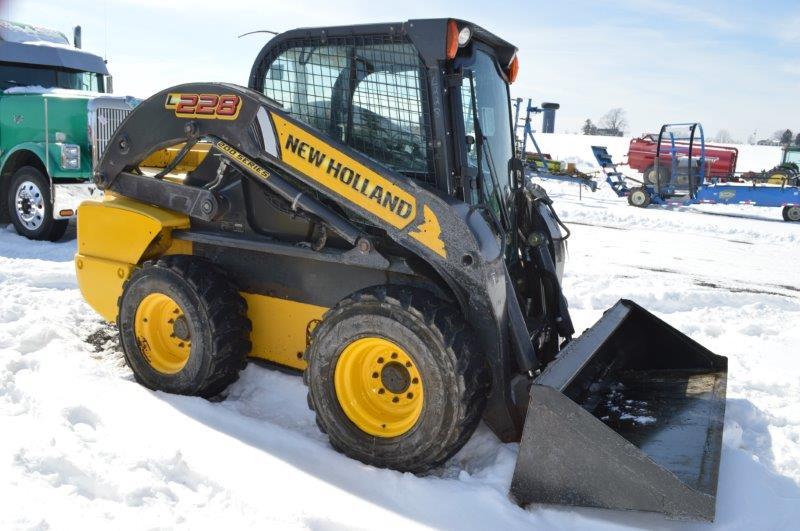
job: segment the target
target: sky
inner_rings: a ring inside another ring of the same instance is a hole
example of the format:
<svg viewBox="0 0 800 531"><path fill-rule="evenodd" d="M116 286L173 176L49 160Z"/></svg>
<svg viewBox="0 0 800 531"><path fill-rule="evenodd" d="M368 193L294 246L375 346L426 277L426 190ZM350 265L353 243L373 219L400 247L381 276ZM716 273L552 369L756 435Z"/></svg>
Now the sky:
<svg viewBox="0 0 800 531"><path fill-rule="evenodd" d="M547 0L466 1L406 0L384 3L373 0L302 1L206 0L99 0L0 0L0 18L58 29L71 37L74 24L83 26L83 48L107 57L116 93L143 97L177 83L193 81L225 81L246 85L253 60L270 36L264 33L237 38L241 33L263 29L281 32L298 27L401 21L414 18L455 17L475 22L519 47L521 70L511 89L512 96L561 103L556 122L556 132L577 132L588 117L596 122L611 108L620 107L626 110L630 135L657 130L662 123L699 121L711 137L724 128L738 141L757 133L758 138L768 138L778 129L800 130L800 0Z"/></svg>

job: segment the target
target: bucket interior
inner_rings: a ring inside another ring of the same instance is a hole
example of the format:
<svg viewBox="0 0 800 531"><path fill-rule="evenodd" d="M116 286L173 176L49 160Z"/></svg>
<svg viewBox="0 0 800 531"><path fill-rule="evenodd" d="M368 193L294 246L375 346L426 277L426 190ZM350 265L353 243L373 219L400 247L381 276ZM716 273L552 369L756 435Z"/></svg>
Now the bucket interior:
<svg viewBox="0 0 800 531"><path fill-rule="evenodd" d="M713 496L716 492L724 414L727 359L712 353L699 344L633 303L621 301L581 338L569 345L555 364L564 362L565 368L554 367L553 374L543 373L536 383L556 386L566 396L641 451L656 464L672 473L691 489ZM560 373L561 381L552 381Z"/></svg>
<svg viewBox="0 0 800 531"><path fill-rule="evenodd" d="M610 375L598 385L598 393L591 394L581 405L607 426L644 452L649 458L675 475L690 488L712 495L716 493L717 471L720 448L713 442L721 437L724 395L719 391L725 376L725 371L697 369L670 370L666 369L648 370L623 370Z"/></svg>

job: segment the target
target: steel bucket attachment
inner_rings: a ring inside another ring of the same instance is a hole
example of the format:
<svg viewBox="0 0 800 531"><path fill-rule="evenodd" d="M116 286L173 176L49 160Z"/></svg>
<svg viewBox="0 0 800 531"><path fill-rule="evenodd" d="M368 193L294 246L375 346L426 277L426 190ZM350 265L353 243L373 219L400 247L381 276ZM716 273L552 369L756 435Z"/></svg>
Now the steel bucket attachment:
<svg viewBox="0 0 800 531"><path fill-rule="evenodd" d="M727 358L716 355L629 300L620 300L592 327L568 345L533 383L518 459L511 486L511 495L519 504L542 503L657 512L676 518L713 520L721 450L727 373Z"/></svg>

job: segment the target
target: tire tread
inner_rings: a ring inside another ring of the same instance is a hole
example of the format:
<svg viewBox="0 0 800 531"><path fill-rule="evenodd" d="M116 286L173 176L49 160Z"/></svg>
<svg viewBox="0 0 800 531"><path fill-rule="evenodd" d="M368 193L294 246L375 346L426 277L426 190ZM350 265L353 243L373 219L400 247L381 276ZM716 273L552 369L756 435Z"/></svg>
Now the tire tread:
<svg viewBox="0 0 800 531"><path fill-rule="evenodd" d="M217 395L238 379L240 370L246 365L246 357L252 347L248 336L253 327L247 315L246 303L232 282L215 266L209 262L195 257L184 255L172 255L144 262L139 270L126 281L118 304L120 308L128 284L138 275L146 274L156 268L165 269L185 280L193 290L209 320L212 344L208 350L211 354L210 366L203 380L196 382L192 394L208 398ZM124 353L129 366L133 366L128 358L128 352Z"/></svg>
<svg viewBox="0 0 800 531"><path fill-rule="evenodd" d="M357 292L340 301L323 316L323 322L355 306L378 304L392 311L404 311L416 317L444 345L446 353L454 362L459 402L454 408L455 416L451 423L451 428L425 460L397 469L417 473L424 473L441 465L454 455L469 439L480 421L488 393L490 382L489 369L485 359L478 352L473 335L457 308L426 291L413 288L380 286ZM308 380L308 369L304 374L304 383L309 386L308 405L315 414L317 424L324 433L332 433L325 425L326 419L320 416ZM357 454L332 439L331 443L337 450L353 458L361 459ZM321 326L317 326L310 338L313 345ZM383 466L376 457L369 464ZM313 359L309 359L309 364L315 363Z"/></svg>

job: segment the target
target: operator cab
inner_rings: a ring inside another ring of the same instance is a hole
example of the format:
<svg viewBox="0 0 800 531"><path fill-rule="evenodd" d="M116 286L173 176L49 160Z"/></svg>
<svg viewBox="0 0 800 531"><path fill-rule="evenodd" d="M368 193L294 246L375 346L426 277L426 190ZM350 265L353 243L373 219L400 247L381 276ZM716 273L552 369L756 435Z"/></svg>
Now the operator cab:
<svg viewBox="0 0 800 531"><path fill-rule="evenodd" d="M285 111L389 168L439 192L472 204L487 202L497 217L508 217L505 205L512 184L510 171L514 153L508 86L517 72L516 48L474 24L454 19L412 20L404 23L300 29L281 34L266 45L253 66L249 87L279 103Z"/></svg>

